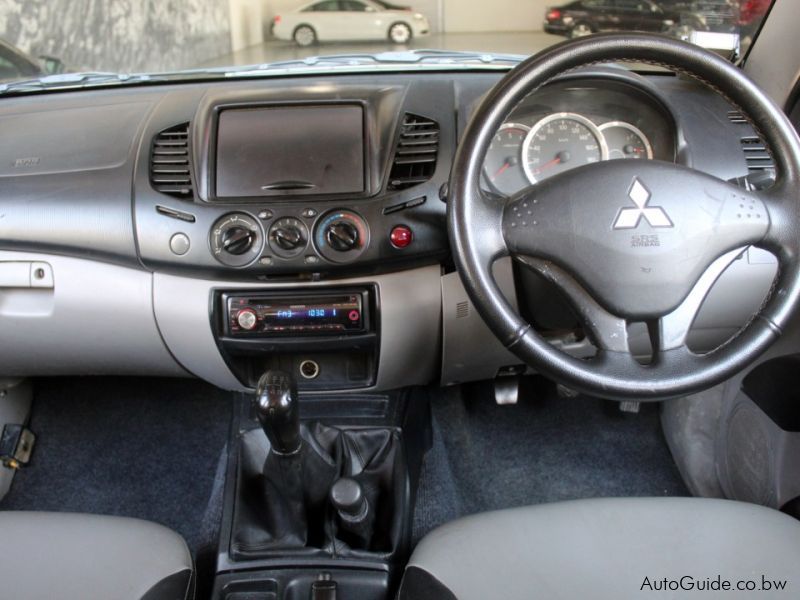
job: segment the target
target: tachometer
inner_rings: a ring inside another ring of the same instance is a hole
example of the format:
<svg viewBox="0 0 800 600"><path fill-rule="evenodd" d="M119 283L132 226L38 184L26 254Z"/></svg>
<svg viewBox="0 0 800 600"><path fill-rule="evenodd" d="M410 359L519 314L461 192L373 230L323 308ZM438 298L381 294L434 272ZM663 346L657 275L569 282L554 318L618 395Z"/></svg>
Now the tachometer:
<svg viewBox="0 0 800 600"><path fill-rule="evenodd" d="M564 171L583 165L598 162L607 158L608 154L607 147L602 134L594 123L581 115L563 112L551 115L541 120L533 126L524 141L522 152L524 171L530 182L534 183Z"/></svg>
<svg viewBox="0 0 800 600"><path fill-rule="evenodd" d="M628 123L620 121L613 121L602 124L599 128L605 138L608 148L608 159L653 159L653 153L651 145L644 133L636 127Z"/></svg>
<svg viewBox="0 0 800 600"><path fill-rule="evenodd" d="M530 129L530 126L509 122L502 125L493 139L485 158L484 165L484 174L491 187L503 195L510 195L528 186L529 183L521 167L521 161L522 145Z"/></svg>

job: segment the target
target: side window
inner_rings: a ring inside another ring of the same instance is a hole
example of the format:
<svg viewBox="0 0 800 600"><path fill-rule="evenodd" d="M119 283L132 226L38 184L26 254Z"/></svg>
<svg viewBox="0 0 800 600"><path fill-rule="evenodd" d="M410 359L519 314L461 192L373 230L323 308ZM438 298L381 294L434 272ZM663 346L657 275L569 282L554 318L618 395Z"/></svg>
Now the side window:
<svg viewBox="0 0 800 600"><path fill-rule="evenodd" d="M341 10L355 12L365 12L367 8L365 4L356 0L340 0Z"/></svg>
<svg viewBox="0 0 800 600"><path fill-rule="evenodd" d="M611 0L584 0L583 5L587 8L598 10L608 10L613 8Z"/></svg>
<svg viewBox="0 0 800 600"><path fill-rule="evenodd" d="M339 6L339 0L326 0L315 4L304 10L310 12L326 12L337 11L341 10Z"/></svg>
<svg viewBox="0 0 800 600"><path fill-rule="evenodd" d="M2 56L0 56L0 80L9 79L19 78L22 74L19 70L16 65Z"/></svg>
<svg viewBox="0 0 800 600"><path fill-rule="evenodd" d="M641 3L637 0L616 0L616 5L619 10L626 11L635 11L637 12L641 10L640 7Z"/></svg>

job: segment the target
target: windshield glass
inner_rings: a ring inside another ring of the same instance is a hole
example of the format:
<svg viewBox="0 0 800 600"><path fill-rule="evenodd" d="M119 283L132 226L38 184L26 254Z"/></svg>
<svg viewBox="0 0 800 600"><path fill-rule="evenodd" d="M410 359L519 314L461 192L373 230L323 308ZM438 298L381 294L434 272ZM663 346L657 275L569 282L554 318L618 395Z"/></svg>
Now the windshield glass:
<svg viewBox="0 0 800 600"><path fill-rule="evenodd" d="M449 0L320 0L309 2L290 0L163 0L159 2L137 2L129 0L1 0L0 5L0 92L35 91L39 88L148 81L153 78L230 76L234 72L281 73L304 69L407 68L432 68L436 65L507 68L511 64L562 40L607 31L643 31L670 35L710 48L735 61L744 56L773 0L573 0L496 0L484 3ZM439 52L419 52L428 48Z"/></svg>

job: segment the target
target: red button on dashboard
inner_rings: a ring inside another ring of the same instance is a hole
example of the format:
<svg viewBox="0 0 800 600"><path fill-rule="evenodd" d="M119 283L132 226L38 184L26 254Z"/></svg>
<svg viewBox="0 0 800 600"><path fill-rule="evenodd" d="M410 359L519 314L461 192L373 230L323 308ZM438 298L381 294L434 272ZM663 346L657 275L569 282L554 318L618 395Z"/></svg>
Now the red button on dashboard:
<svg viewBox="0 0 800 600"><path fill-rule="evenodd" d="M398 225L393 228L390 233L390 240L393 246L400 249L406 248L412 243L413 237L413 233L411 229L404 225Z"/></svg>

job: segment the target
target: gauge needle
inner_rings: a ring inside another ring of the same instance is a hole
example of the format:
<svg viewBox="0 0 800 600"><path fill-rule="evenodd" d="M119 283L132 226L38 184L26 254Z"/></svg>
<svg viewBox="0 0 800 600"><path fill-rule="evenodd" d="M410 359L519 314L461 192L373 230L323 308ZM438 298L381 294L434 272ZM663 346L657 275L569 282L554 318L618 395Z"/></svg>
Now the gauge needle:
<svg viewBox="0 0 800 600"><path fill-rule="evenodd" d="M562 160L560 156L555 156L557 157L545 163L537 168L533 170L533 173L539 173L547 169L555 166L561 163Z"/></svg>
<svg viewBox="0 0 800 600"><path fill-rule="evenodd" d="M514 157L508 157L505 161L497 171L491 178L492 182L501 175L508 169L518 164L518 159Z"/></svg>
<svg viewBox="0 0 800 600"><path fill-rule="evenodd" d="M491 178L491 181L493 181L498 177L504 173L511 165L509 161L506 161L495 173Z"/></svg>

